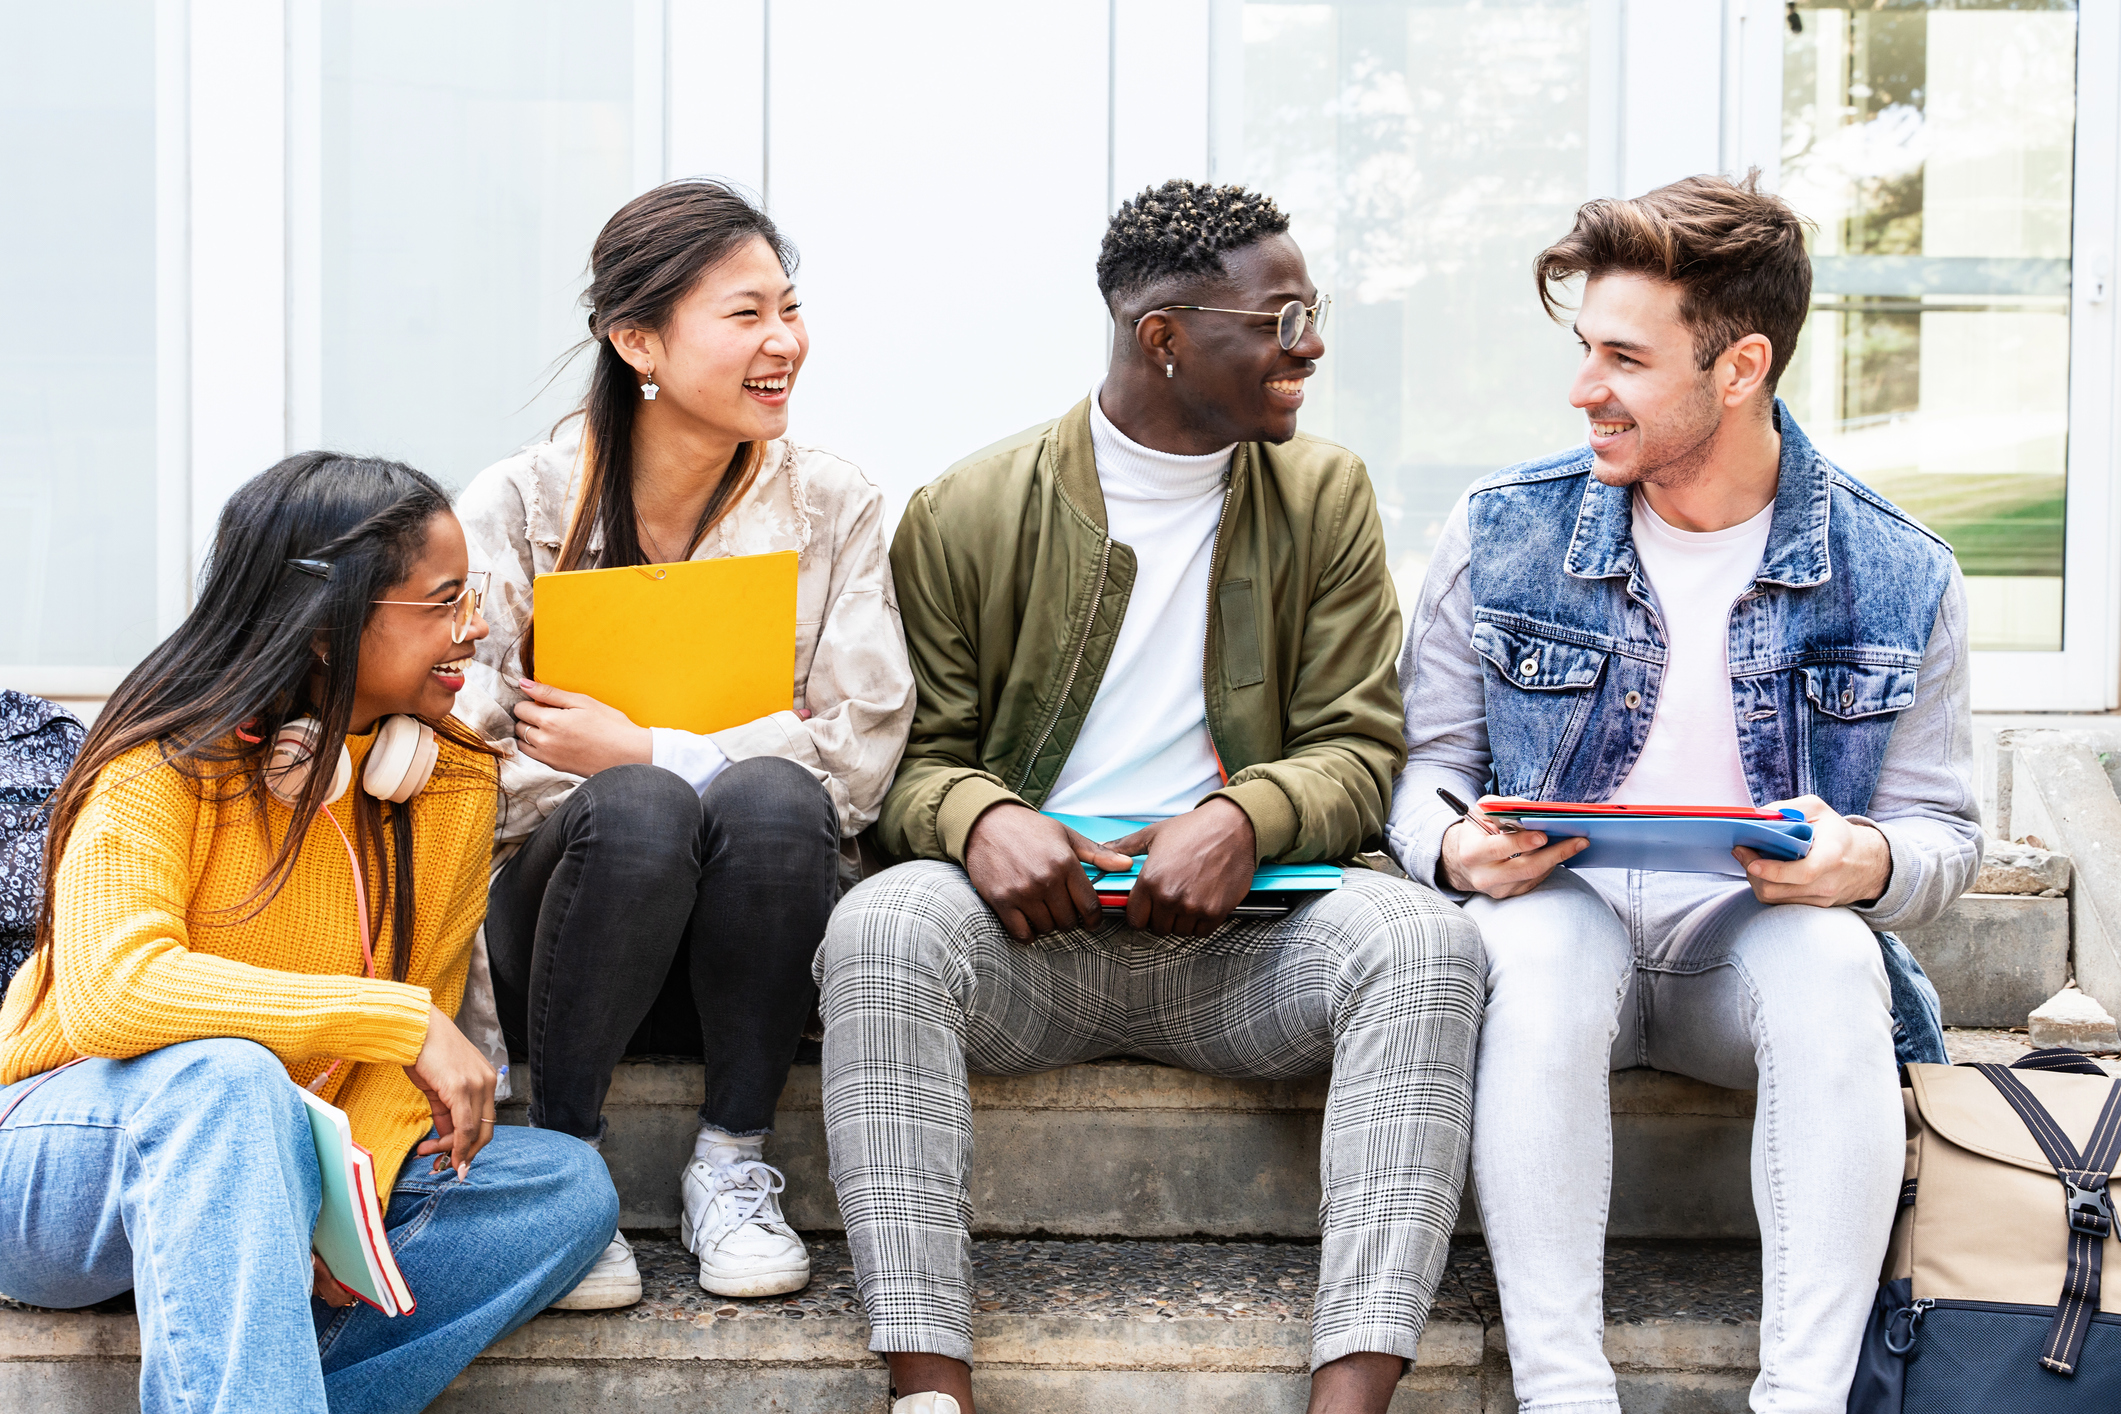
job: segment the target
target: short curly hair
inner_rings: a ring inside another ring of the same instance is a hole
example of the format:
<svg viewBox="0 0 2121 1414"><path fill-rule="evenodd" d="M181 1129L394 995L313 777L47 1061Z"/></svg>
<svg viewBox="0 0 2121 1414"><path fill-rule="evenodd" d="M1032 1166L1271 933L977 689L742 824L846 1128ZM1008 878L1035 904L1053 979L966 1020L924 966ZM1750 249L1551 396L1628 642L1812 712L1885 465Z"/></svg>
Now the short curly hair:
<svg viewBox="0 0 2121 1414"><path fill-rule="evenodd" d="M1190 277L1215 277L1226 273L1222 255L1288 230L1290 221L1271 198L1238 185L1216 186L1175 178L1122 204L1111 218L1096 264L1098 288L1110 307L1126 297Z"/></svg>

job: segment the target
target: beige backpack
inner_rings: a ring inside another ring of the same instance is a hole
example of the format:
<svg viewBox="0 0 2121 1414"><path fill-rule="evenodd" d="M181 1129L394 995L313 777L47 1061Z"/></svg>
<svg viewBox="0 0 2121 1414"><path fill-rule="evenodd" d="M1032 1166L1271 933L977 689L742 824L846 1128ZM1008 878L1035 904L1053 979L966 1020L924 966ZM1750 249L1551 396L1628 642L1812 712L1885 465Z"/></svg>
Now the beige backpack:
<svg viewBox="0 0 2121 1414"><path fill-rule="evenodd" d="M1905 1178L1880 1290L1850 1396L1850 1414L2064 1414L2121 1409L2121 1244L2108 1183L2121 1159L2121 1084L2086 1058L2067 1051L2041 1051L2014 1065L1908 1065L1903 1093L1908 1134Z"/></svg>

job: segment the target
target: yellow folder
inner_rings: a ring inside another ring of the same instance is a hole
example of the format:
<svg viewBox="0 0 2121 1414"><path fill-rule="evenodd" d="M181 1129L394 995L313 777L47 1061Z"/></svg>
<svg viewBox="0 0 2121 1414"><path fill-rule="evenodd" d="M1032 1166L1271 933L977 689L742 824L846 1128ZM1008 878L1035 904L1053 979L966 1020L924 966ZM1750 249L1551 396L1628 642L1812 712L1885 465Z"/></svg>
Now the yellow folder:
<svg viewBox="0 0 2121 1414"><path fill-rule="evenodd" d="M536 679L563 690L584 693L625 713L635 724L705 733L726 729L793 706L797 554L785 552L657 565L552 573L538 577L533 588Z"/></svg>

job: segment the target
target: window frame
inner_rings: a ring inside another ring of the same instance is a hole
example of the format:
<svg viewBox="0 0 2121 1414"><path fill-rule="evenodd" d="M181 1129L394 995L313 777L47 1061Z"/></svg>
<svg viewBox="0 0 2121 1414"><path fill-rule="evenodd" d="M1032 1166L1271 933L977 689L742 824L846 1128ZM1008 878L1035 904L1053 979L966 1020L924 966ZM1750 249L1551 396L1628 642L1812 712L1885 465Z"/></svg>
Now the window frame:
<svg viewBox="0 0 2121 1414"><path fill-rule="evenodd" d="M2121 103L2113 77L2121 71L2121 11L2108 4L2078 8L2077 115L2073 178L2068 476L2065 504L2063 647L2055 651L1975 651L1972 655L1972 706L1977 711L2100 712L2121 706L2121 509L2116 495L2116 326L2112 288L2117 255L2116 199L2121 180ZM1769 187L1780 186L1782 53L1779 29L1731 47L1727 64L1727 113L1743 111L1729 169L1758 165ZM1749 8L1747 0L1725 0L1727 27Z"/></svg>

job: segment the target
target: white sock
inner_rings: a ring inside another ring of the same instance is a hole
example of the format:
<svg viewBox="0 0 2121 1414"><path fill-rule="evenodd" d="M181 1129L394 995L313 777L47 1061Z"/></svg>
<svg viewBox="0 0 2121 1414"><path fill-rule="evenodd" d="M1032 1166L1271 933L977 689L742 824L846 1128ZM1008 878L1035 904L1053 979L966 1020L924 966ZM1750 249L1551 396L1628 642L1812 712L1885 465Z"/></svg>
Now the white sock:
<svg viewBox="0 0 2121 1414"><path fill-rule="evenodd" d="M710 1126L702 1125L696 1137L693 1157L695 1161L704 1161L711 1166L762 1159L764 1136L735 1137Z"/></svg>

